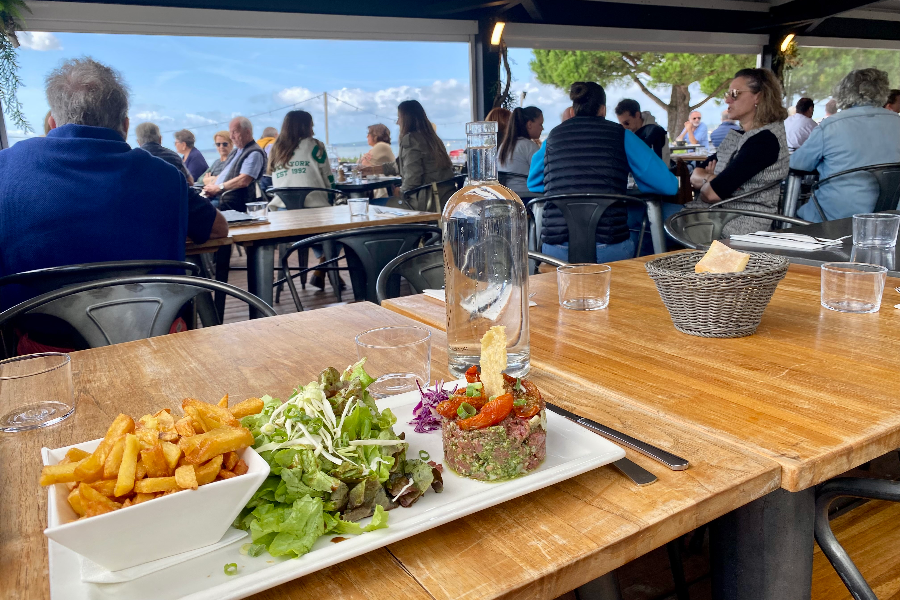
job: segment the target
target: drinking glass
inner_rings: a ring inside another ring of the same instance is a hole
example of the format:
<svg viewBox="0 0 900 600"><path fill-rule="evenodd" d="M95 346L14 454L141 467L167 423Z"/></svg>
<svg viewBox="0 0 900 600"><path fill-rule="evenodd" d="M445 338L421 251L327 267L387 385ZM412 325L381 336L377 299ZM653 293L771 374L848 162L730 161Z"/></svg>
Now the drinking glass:
<svg viewBox="0 0 900 600"><path fill-rule="evenodd" d="M890 271L895 270L896 256L896 247L871 247L853 246L851 251L850 262L878 265L885 267Z"/></svg>
<svg viewBox="0 0 900 600"><path fill-rule="evenodd" d="M360 173L359 167L358 165L354 165L351 170L351 174L352 180L354 184L362 184L362 177Z"/></svg>
<svg viewBox="0 0 900 600"><path fill-rule="evenodd" d="M823 307L840 312L857 313L873 313L879 311L886 278L887 267L862 263L835 262L821 265L821 303Z"/></svg>
<svg viewBox="0 0 900 600"><path fill-rule="evenodd" d="M362 197L364 198L349 198L347 201L349 208L351 217L363 217L368 216L368 198Z"/></svg>
<svg viewBox="0 0 900 600"><path fill-rule="evenodd" d="M68 354L51 352L27 355L0 361L0 432L17 432L54 425L69 417L75 410L70 358Z"/></svg>
<svg viewBox="0 0 900 600"><path fill-rule="evenodd" d="M258 202L250 202L246 203L246 211L249 216L258 221L263 221L267 219L267 207L268 203L264 201L260 201Z"/></svg>
<svg viewBox="0 0 900 600"><path fill-rule="evenodd" d="M337 175L337 173L340 169L340 160L337 149L333 146L326 147L326 152L329 159L331 169L333 174Z"/></svg>
<svg viewBox="0 0 900 600"><path fill-rule="evenodd" d="M900 226L900 215L883 213L866 213L852 215L853 241L854 246L871 247L882 247L891 248L895 247Z"/></svg>
<svg viewBox="0 0 900 600"><path fill-rule="evenodd" d="M413 326L392 326L369 330L355 336L359 359L366 358L365 370L373 377L378 378L367 389L377 399L418 389L417 380L424 388L430 381L431 341L431 332L423 327Z"/></svg>
<svg viewBox="0 0 900 600"><path fill-rule="evenodd" d="M557 276L559 303L565 308L575 310L597 310L606 308L609 302L611 269L608 265L596 264L571 264L557 267Z"/></svg>

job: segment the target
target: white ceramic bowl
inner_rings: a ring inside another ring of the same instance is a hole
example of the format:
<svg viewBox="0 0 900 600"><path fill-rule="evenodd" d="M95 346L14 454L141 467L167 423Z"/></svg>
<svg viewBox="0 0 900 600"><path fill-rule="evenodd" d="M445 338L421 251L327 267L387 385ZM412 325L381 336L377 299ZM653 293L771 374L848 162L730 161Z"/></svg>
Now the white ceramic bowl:
<svg viewBox="0 0 900 600"><path fill-rule="evenodd" d="M64 484L49 485L48 526L44 533L52 540L110 570L115 571L214 544L220 540L239 513L269 474L269 466L251 447L240 453L249 468L247 474L201 486L196 490L188 490L97 516L79 520L67 501L68 491ZM41 449L44 465L57 464L71 447L91 452L101 443L99 439L59 449Z"/></svg>

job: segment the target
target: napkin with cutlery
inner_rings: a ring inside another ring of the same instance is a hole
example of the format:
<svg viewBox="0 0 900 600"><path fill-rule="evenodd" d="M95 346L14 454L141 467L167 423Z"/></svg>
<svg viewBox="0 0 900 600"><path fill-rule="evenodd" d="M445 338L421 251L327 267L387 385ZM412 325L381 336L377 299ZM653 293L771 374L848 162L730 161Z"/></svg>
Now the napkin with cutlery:
<svg viewBox="0 0 900 600"><path fill-rule="evenodd" d="M850 235L835 239L819 238L807 235L793 233L760 231L755 233L738 235L731 235L729 239L733 242L738 242L759 245L763 245L790 249L807 250L821 250L833 246L841 246L843 242Z"/></svg>
<svg viewBox="0 0 900 600"><path fill-rule="evenodd" d="M442 302L446 302L445 291L444 289L426 289L421 292L425 295L440 301ZM537 306L536 302L532 300L529 301L529 306Z"/></svg>

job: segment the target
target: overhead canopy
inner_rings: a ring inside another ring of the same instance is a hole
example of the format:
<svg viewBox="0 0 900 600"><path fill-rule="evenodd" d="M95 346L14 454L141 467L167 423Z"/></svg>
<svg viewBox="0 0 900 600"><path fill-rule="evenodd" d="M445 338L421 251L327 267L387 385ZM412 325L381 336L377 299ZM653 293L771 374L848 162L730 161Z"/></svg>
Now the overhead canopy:
<svg viewBox="0 0 900 600"><path fill-rule="evenodd" d="M29 30L57 31L270 37L310 37L340 39L383 39L463 41L494 20L508 21L507 44L526 47L672 50L709 52L757 52L771 34L798 33L801 44L900 48L900 0L869 2L865 0L793 0L772 2L737 0L361 0L121 0L95 2L65 1L29 2L34 14L27 18ZM675 32L663 35L654 32Z"/></svg>

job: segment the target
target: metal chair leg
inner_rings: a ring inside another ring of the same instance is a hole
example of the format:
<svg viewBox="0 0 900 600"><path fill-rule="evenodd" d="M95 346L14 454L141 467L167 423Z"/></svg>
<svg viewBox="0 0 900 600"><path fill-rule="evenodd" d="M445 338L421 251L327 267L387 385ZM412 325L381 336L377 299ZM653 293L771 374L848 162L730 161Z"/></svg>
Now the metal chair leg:
<svg viewBox="0 0 900 600"><path fill-rule="evenodd" d="M641 257L642 246L645 233L648 222L646 216L642 221L641 227L639 235L638 242L635 253L635 258Z"/></svg>
<svg viewBox="0 0 900 600"><path fill-rule="evenodd" d="M816 499L815 532L815 539L855 600L879 600L847 553L837 540L830 526L828 511L831 504L835 499L846 496L893 501L900 501L900 483L886 480L859 478L839 478L827 482L820 488Z"/></svg>

